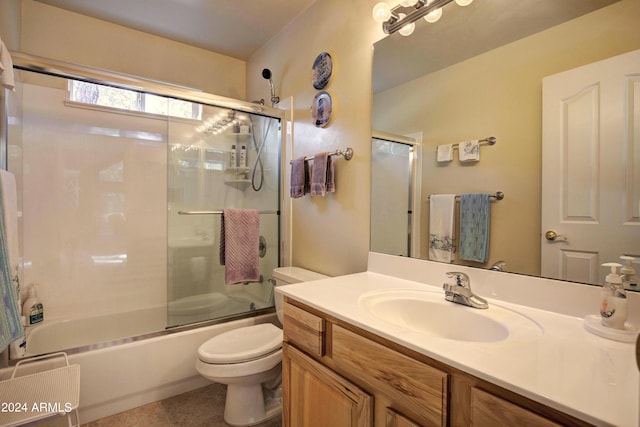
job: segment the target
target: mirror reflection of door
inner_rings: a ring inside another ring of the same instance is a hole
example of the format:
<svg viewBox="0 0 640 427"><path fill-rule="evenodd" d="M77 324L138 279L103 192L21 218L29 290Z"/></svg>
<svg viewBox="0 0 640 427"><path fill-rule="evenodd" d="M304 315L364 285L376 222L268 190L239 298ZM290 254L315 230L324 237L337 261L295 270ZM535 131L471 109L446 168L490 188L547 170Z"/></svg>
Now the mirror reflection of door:
<svg viewBox="0 0 640 427"><path fill-rule="evenodd" d="M374 133L372 140L372 163L371 170L372 186L377 190L372 193L371 208L371 251L404 256L413 256L412 237L415 227L412 219L416 216L414 210L413 203L415 187L415 167L416 149L415 142L411 138L399 137Z"/></svg>
<svg viewBox="0 0 640 427"><path fill-rule="evenodd" d="M607 271L599 265L605 262L620 262L620 255L639 256L637 249L640 238L640 49L628 53L547 77L543 81L542 254L541 258L542 276L595 284L601 283ZM554 231L558 236L549 235L546 231Z"/></svg>

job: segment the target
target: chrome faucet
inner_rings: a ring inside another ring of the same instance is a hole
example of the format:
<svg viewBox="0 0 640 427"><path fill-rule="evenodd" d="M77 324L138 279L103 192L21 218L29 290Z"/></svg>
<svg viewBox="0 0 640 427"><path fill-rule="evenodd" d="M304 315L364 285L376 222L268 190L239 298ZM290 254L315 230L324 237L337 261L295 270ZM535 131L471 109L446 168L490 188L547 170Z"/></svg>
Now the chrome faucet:
<svg viewBox="0 0 640 427"><path fill-rule="evenodd" d="M447 272L446 275L450 278L455 278L455 284L451 284L446 282L442 285L445 292L445 300L479 309L484 309L488 308L488 302L484 299L473 294L470 287L470 280L467 274L460 272Z"/></svg>
<svg viewBox="0 0 640 427"><path fill-rule="evenodd" d="M501 261L497 261L494 263L489 267L489 270L498 271L504 271L504 268L506 264L506 261L500 260Z"/></svg>

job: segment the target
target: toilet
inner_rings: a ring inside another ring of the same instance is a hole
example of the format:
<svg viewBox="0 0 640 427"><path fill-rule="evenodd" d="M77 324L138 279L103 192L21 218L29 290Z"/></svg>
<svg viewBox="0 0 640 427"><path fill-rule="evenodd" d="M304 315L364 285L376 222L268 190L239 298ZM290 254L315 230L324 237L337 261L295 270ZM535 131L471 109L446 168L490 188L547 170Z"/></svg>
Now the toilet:
<svg viewBox="0 0 640 427"><path fill-rule="evenodd" d="M271 323L264 323L235 329L216 336L208 340L199 347L196 369L200 374L209 380L227 385L224 418L225 422L234 426L247 426L259 423L280 414L282 409L281 388L281 370L283 333L281 328ZM277 286L322 279L329 277L324 275L297 267L281 267L273 270L273 277ZM277 293L275 299L277 317L281 326L283 314L282 310L283 298Z"/></svg>

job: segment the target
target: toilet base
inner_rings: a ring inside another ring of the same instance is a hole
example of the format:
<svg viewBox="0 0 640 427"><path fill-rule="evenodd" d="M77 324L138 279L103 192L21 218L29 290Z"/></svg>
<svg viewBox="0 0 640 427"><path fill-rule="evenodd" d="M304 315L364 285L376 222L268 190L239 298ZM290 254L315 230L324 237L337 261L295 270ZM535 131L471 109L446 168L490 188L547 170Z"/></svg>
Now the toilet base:
<svg viewBox="0 0 640 427"><path fill-rule="evenodd" d="M227 392L225 404L224 417L225 422L233 426L249 426L257 424L280 415L282 411L282 402L281 389L274 391L268 390L264 390L262 384L251 384L235 383L227 385Z"/></svg>

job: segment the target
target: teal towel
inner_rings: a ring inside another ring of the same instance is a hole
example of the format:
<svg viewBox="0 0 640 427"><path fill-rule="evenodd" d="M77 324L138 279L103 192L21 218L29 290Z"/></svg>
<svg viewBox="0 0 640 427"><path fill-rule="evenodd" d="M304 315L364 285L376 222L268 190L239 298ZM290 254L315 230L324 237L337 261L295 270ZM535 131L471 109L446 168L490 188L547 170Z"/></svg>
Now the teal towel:
<svg viewBox="0 0 640 427"><path fill-rule="evenodd" d="M12 279L11 264L9 260L9 252L3 210L7 208L2 203L3 199L2 194L4 190L0 184L0 297L3 299L0 307L0 351L2 351L13 341L24 335L24 329L21 320L21 311L18 302L17 290Z"/></svg>
<svg viewBox="0 0 640 427"><path fill-rule="evenodd" d="M465 260L487 263L489 252L490 216L490 200L488 194L463 194L460 198L460 243L459 258Z"/></svg>

